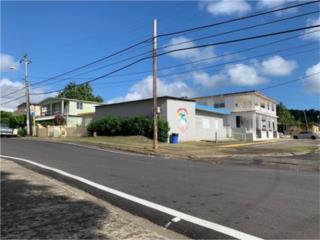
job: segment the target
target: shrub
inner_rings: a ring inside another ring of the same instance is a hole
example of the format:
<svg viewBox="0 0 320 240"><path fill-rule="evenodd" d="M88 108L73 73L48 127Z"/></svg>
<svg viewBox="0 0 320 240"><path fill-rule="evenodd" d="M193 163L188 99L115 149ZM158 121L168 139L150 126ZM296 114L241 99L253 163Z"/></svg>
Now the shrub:
<svg viewBox="0 0 320 240"><path fill-rule="evenodd" d="M18 135L21 136L26 136L27 134L27 130L24 128L19 128L18 131Z"/></svg>
<svg viewBox="0 0 320 240"><path fill-rule="evenodd" d="M134 117L129 117L125 118L117 117L108 117L98 120L94 120L88 125L87 129L90 135L93 135L94 132L101 136L120 136L138 135L145 136L149 138L153 138L153 119L149 117L138 116ZM158 140L162 142L166 142L168 138L168 134L169 128L167 121L159 119L158 124Z"/></svg>
<svg viewBox="0 0 320 240"><path fill-rule="evenodd" d="M18 115L15 114L11 112L1 111L0 112L0 122L7 125L11 128L17 128L24 127L26 124L26 116L22 114Z"/></svg>
<svg viewBox="0 0 320 240"><path fill-rule="evenodd" d="M55 115L54 120L54 125L59 125L57 126L61 125L64 125L65 123L65 117L64 119L63 115Z"/></svg>

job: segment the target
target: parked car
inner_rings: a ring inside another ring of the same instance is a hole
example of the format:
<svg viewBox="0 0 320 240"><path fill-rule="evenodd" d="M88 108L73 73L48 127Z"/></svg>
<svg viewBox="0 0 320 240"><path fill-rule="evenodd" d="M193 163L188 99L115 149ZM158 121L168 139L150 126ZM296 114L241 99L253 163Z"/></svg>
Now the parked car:
<svg viewBox="0 0 320 240"><path fill-rule="evenodd" d="M13 136L13 129L8 126L8 125L4 123L0 123L0 135L3 136Z"/></svg>
<svg viewBox="0 0 320 240"><path fill-rule="evenodd" d="M301 132L300 132L296 134L293 135L293 138L296 139L318 139L320 137L319 133L314 132L310 131L303 131Z"/></svg>

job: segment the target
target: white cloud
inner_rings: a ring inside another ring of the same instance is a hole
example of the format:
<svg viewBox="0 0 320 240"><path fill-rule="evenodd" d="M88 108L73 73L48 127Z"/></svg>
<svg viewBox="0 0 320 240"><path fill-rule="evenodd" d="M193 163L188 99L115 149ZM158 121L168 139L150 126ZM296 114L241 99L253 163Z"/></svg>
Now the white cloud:
<svg viewBox="0 0 320 240"><path fill-rule="evenodd" d="M217 73L212 75L202 71L194 71L191 76L195 85L200 85L206 88L211 88L223 85L228 86L232 85L241 86L254 86L266 83L267 79L266 76L286 76L290 75L297 66L296 62L291 60L287 60L277 54L267 59L260 61L253 59L250 63L244 64L243 63L228 65L221 70Z"/></svg>
<svg viewBox="0 0 320 240"><path fill-rule="evenodd" d="M198 60L206 58L210 58L215 56L213 49L213 47L205 47L207 48L199 49L193 49L180 51L169 53L170 56L178 59L187 60ZM194 42L193 42L188 38L182 36L180 37L176 37L171 39L168 45L172 45L179 44L179 45L167 47L165 51L170 51L176 49L192 47L196 46ZM187 43L183 43L186 42L188 42ZM186 41L191 41L189 42Z"/></svg>
<svg viewBox="0 0 320 240"><path fill-rule="evenodd" d="M266 82L266 79L260 76L255 68L251 66L243 64L236 64L228 67L227 72L230 79L230 82L235 85L242 86L253 86L261 84Z"/></svg>
<svg viewBox="0 0 320 240"><path fill-rule="evenodd" d="M258 3L258 4L260 7L271 8L282 5L288 2L292 1L293 0L259 0Z"/></svg>
<svg viewBox="0 0 320 240"><path fill-rule="evenodd" d="M320 29L318 26L317 28L313 28L311 29L305 30L306 35L303 35L302 38L304 39L320 41ZM317 18L313 19L308 19L307 22L306 26L320 25L320 17ZM313 32L317 30L319 31L315 32Z"/></svg>
<svg viewBox="0 0 320 240"><path fill-rule="evenodd" d="M152 86L153 79L152 76L149 76L144 79L136 83L130 88L128 93L124 96L115 98L109 101L108 103L137 100L146 98L150 98L152 95L153 84ZM166 83L158 79L157 84L157 90L158 96L171 96L182 97L186 96L191 97L195 95L195 91L191 88L185 83L181 81L177 81L170 83Z"/></svg>
<svg viewBox="0 0 320 240"><path fill-rule="evenodd" d="M311 67L306 70L306 75L312 75L304 81L304 85L305 89L308 93L320 93L320 75L315 73L319 73L320 71L320 61L319 63Z"/></svg>
<svg viewBox="0 0 320 240"><path fill-rule="evenodd" d="M248 65L244 64L235 64L233 65L228 65L222 70L216 74L211 75L205 72L194 72L192 76L194 84L200 85L206 88L211 88L223 85L228 86L234 85L239 86L253 86L265 83L267 81L264 77L260 76L258 69L253 66Z"/></svg>
<svg viewBox="0 0 320 240"><path fill-rule="evenodd" d="M296 62L291 60L287 60L281 57L281 56L275 55L277 56L273 56L261 62L261 64L262 72L267 75L276 76L286 76L291 74L292 72L297 66Z"/></svg>
<svg viewBox="0 0 320 240"><path fill-rule="evenodd" d="M13 67L18 68L19 64L19 63L15 61L13 57L7 54L2 54L1 52L0 57L0 70L1 72L8 71Z"/></svg>
<svg viewBox="0 0 320 240"><path fill-rule="evenodd" d="M1 110L10 111L14 111L16 108L16 106L26 101L24 97L7 103L5 102L12 100L21 96L24 96L25 93L23 88L24 84L20 82L16 81L12 81L6 78L2 78L0 81L0 98L1 96L0 103L0 108ZM30 96L30 101L33 102L37 102L47 97L56 95L54 93L45 95L41 94L46 90L40 88L33 90L31 88L31 92L39 95ZM4 96L12 92L19 90L20 88L21 89L20 91L13 94L9 96L2 98L2 96Z"/></svg>
<svg viewBox="0 0 320 240"><path fill-rule="evenodd" d="M199 85L200 85L207 88L211 88L215 87L219 85L224 81L226 80L226 75L221 73L220 74L212 75L207 74L209 73L203 72L193 72L192 75L193 80L194 84Z"/></svg>
<svg viewBox="0 0 320 240"><path fill-rule="evenodd" d="M293 0L260 0L258 1L257 2L257 8L266 8L267 10L271 10L278 9L287 6L285 5L291 2L292 4ZM278 15L290 14L291 13L298 12L299 9L296 7L292 8L280 11L276 11L275 14Z"/></svg>
<svg viewBox="0 0 320 240"><path fill-rule="evenodd" d="M242 15L249 12L251 10L251 6L248 1L244 0L219 0L215 1L200 1L200 6L199 4L200 9L201 9L205 8L207 11L213 15L233 15L237 14L238 15Z"/></svg>

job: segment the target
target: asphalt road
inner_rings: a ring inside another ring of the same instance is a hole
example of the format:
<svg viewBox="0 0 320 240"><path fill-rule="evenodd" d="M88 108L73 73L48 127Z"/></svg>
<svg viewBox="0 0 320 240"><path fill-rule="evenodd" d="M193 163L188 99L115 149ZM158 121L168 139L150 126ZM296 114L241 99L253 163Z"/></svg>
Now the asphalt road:
<svg viewBox="0 0 320 240"><path fill-rule="evenodd" d="M57 143L21 140L13 139L1 139L1 154L24 158L63 170L135 196L220 224L263 238L282 239L287 238L304 239L319 239L319 196L320 178L318 172L310 172L274 169L265 169L261 167L232 165L216 165L207 163L125 154L97 150Z"/></svg>

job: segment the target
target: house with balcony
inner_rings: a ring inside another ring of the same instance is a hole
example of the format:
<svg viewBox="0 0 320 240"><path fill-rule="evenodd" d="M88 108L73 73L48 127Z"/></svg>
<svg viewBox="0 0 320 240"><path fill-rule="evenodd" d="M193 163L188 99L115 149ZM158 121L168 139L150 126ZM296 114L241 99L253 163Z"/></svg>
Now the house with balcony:
<svg viewBox="0 0 320 240"><path fill-rule="evenodd" d="M36 103L32 103L32 101L29 106L30 106L30 112L32 117L37 117L41 115L40 109L40 105ZM18 114L22 114L26 115L26 109L27 111L26 103L24 102L20 104L16 107L15 113Z"/></svg>
<svg viewBox="0 0 320 240"><path fill-rule="evenodd" d="M273 99L257 91L248 91L244 92L238 92L212 96L200 97L194 99L199 104L210 106L216 108L228 109L230 112L224 119L226 126L231 127L233 138L252 140L264 140L278 138L276 104L278 103Z"/></svg>
<svg viewBox="0 0 320 240"><path fill-rule="evenodd" d="M54 121L56 115L60 115L64 117L66 126L70 127L74 127L81 126L86 127L90 122L94 116L95 112L95 107L101 103L96 102L81 100L65 98L60 98L50 97L45 99L38 103L40 106L40 115L35 118L36 123L40 124L46 122Z"/></svg>

